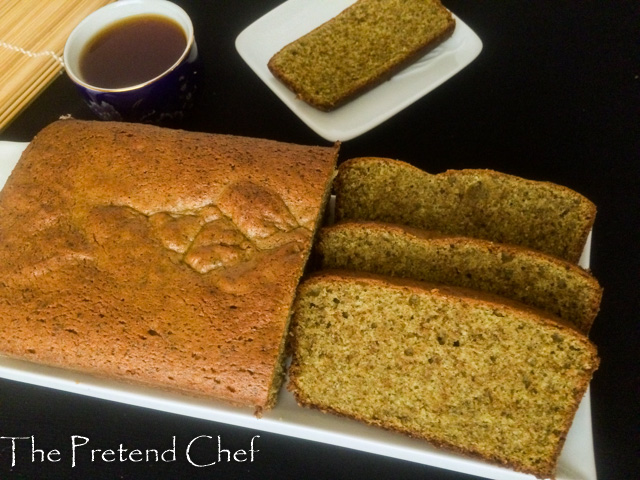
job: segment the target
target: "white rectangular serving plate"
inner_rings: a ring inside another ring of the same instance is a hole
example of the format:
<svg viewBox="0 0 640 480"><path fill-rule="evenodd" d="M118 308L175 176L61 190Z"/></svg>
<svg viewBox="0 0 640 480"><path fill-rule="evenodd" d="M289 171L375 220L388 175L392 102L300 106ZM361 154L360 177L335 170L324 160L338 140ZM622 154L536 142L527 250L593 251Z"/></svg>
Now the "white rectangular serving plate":
<svg viewBox="0 0 640 480"><path fill-rule="evenodd" d="M454 15L456 26L452 36L416 62L395 75L389 80L332 112L322 112L297 99L294 93L272 75L267 66L269 59L283 47L339 14L356 0L288 0L244 29L236 40L236 48L241 57L258 76L300 119L319 135L330 141L346 141L365 133L385 121L422 97L453 76L474 60L482 49L482 41L461 19Z"/></svg>
<svg viewBox="0 0 640 480"><path fill-rule="evenodd" d="M276 407L261 418L256 418L250 409L232 407L214 400L202 399L110 380L58 368L54 368L0 356L0 377L26 383L157 410L315 441L405 460L496 480L534 480L535 477L435 448L425 442L347 419L298 406L290 392L282 388ZM574 420L559 461L557 480L596 480L591 421L590 394L588 390ZM3 187L27 143L0 142L0 188ZM590 236L580 263L585 269L589 264Z"/></svg>

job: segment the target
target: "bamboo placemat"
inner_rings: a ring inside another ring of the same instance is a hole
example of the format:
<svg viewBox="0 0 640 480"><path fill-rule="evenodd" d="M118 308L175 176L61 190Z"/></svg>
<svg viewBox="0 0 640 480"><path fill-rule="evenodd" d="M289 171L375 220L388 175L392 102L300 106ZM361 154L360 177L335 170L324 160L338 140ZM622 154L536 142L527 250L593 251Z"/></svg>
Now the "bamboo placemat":
<svg viewBox="0 0 640 480"><path fill-rule="evenodd" d="M85 16L114 0L0 0L0 132L63 71L62 55L66 40L73 29Z"/></svg>

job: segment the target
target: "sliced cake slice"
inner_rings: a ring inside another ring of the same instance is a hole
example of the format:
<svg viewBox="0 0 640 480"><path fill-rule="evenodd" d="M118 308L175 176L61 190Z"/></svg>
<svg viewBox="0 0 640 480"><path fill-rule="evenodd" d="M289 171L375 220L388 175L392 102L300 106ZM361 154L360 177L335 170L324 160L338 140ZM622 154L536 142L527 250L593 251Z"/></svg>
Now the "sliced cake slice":
<svg viewBox="0 0 640 480"><path fill-rule="evenodd" d="M583 250L596 216L596 206L582 195L568 188L547 182L529 180L489 170L451 170L438 174L430 174L405 162L384 158L354 158L342 164L334 184L336 195L336 219L353 219L383 221L451 234L468 236L528 247L577 263Z"/></svg>
<svg viewBox="0 0 640 480"><path fill-rule="evenodd" d="M302 100L321 110L327 111L335 109L359 94L379 84L450 36L455 27L455 21L451 13L437 0L359 0L332 19L278 51L268 62L269 70Z"/></svg>
<svg viewBox="0 0 640 480"><path fill-rule="evenodd" d="M449 236L394 224L362 221L346 221L321 229L315 248L320 266L326 269L341 268L396 276L475 289L503 296L549 312L562 318L587 335L599 310L603 290L595 277L577 265L531 249L462 236Z"/></svg>
<svg viewBox="0 0 640 480"><path fill-rule="evenodd" d="M354 418L366 423L425 439L429 442L544 478L553 477L558 457L580 401L599 362L595 348L586 337L552 317L517 304L459 289L440 287L404 279L343 271L315 274L300 285L293 317L293 356L288 387L301 405Z"/></svg>

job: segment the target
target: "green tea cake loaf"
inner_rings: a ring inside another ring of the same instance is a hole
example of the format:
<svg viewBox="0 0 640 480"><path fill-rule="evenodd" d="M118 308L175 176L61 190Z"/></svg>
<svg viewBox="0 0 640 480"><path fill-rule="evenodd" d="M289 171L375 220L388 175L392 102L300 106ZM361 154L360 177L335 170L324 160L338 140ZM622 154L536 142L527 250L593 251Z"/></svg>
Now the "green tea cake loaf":
<svg viewBox="0 0 640 480"><path fill-rule="evenodd" d="M273 407L282 378L286 334L296 288L311 248L311 241L328 197L338 152L337 147L314 147L246 137L190 132L138 124L60 120L46 127L28 146L0 194L0 354L22 360L232 403L259 411Z"/></svg>

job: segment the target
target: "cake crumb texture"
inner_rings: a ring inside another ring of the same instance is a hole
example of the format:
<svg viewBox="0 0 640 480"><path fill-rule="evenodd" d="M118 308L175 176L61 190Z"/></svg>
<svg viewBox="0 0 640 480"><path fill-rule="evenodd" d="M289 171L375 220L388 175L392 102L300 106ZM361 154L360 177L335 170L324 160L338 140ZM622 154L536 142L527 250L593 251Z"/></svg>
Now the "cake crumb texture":
<svg viewBox="0 0 640 480"><path fill-rule="evenodd" d="M320 230L315 248L321 269L345 269L363 271L469 288L503 296L549 312L569 322L584 334L588 334L599 309L603 290L594 276L575 264L526 248L467 237L445 235L398 225L364 221L344 221Z"/></svg>
<svg viewBox="0 0 640 480"><path fill-rule="evenodd" d="M454 235L474 237L501 243L514 244L540 251L574 263L578 263L595 219L596 207L588 199L571 189L548 182L530 180L489 170L451 170L438 174L430 174L402 161L368 157L352 159L340 165L339 172L334 184L336 195L336 216L338 220L350 219L388 222Z"/></svg>
<svg viewBox="0 0 640 480"><path fill-rule="evenodd" d="M367 423L422 438L436 445L481 458L542 478L553 477L558 457L579 403L599 362L595 348L583 335L538 311L461 289L440 287L410 280L344 271L326 271L312 276L300 285L293 318L293 358L288 386L300 404L357 419Z"/></svg>
<svg viewBox="0 0 640 480"><path fill-rule="evenodd" d="M332 19L286 46L272 57L268 63L269 70L301 99L322 110L333 110L355 96L387 79L400 69L451 35L455 27L455 20L449 11L437 0L359 0Z"/></svg>
<svg viewBox="0 0 640 480"><path fill-rule="evenodd" d="M189 132L136 124L63 120L49 125L30 143L0 194L0 352L11 357L213 398L260 409L272 407L280 382L283 345L295 291L310 249L311 241L327 198L337 156L337 147L311 147L251 138Z"/></svg>

